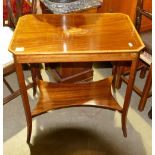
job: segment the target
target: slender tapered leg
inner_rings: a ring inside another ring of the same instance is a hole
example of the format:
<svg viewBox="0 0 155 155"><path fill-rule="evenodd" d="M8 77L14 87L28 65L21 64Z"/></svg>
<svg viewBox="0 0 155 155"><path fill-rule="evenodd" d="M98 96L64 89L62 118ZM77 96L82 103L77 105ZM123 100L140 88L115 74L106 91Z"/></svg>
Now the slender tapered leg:
<svg viewBox="0 0 155 155"><path fill-rule="evenodd" d="M39 64L30 64L31 73L32 77L33 85L33 96L37 95L36 94L37 84L37 79L43 80L42 79L42 78Z"/></svg>
<svg viewBox="0 0 155 155"><path fill-rule="evenodd" d="M152 106L148 113L148 117L151 119L152 119Z"/></svg>
<svg viewBox="0 0 155 155"><path fill-rule="evenodd" d="M122 62L117 62L116 66L116 70L115 68L117 75L116 73L115 82L115 86L117 89L121 88L122 80L121 78L123 66L122 67Z"/></svg>
<svg viewBox="0 0 155 155"><path fill-rule="evenodd" d="M131 98L132 90L135 78L136 72L137 62L138 62L137 60L133 60L132 63L130 71L130 74L128 83L126 91L124 103L123 107L122 116L122 128L124 137L127 137L127 131L126 124L127 114Z"/></svg>
<svg viewBox="0 0 155 155"><path fill-rule="evenodd" d="M139 111L143 111L148 97L151 87L152 83L152 63L151 66L150 66L146 81L144 86L141 98L138 108Z"/></svg>
<svg viewBox="0 0 155 155"><path fill-rule="evenodd" d="M144 79L147 71L147 67L142 67L141 71L140 72L140 76L138 76L142 79Z"/></svg>
<svg viewBox="0 0 155 155"><path fill-rule="evenodd" d="M34 66L30 64L30 68L32 77L33 85L33 96L37 95L36 94L36 72L34 67L32 67Z"/></svg>
<svg viewBox="0 0 155 155"><path fill-rule="evenodd" d="M30 141L31 134L32 130L32 119L30 107L28 97L26 86L24 78L24 76L22 68L22 64L18 63L15 64L16 68L16 71L18 80L21 93L21 95L22 99L25 112L27 124L27 143L31 142Z"/></svg>
<svg viewBox="0 0 155 155"><path fill-rule="evenodd" d="M116 86L116 82L117 70L117 65L115 61L113 64L112 73L113 77L112 86L114 92L116 92L116 88L115 90Z"/></svg>

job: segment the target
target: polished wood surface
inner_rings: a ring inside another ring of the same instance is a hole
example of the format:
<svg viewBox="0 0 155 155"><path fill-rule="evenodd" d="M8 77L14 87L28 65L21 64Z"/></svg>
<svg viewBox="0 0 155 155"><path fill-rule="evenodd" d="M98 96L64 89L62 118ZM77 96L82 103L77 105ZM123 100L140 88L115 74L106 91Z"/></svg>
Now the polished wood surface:
<svg viewBox="0 0 155 155"><path fill-rule="evenodd" d="M66 14L64 15L30 15L20 18L15 31L14 35L10 44L9 49L13 54L16 65L16 69L20 88L21 88L23 104L27 120L27 142L30 142L32 127L32 117L39 115L49 110L54 109L72 106L92 106L106 108L113 110L118 110L122 116L122 128L124 136L127 137L127 130L126 126L127 114L130 102L133 84L135 79L136 67L138 60L140 50L145 47L133 25L129 17L123 14ZM83 84L68 84L60 83L58 84L48 83L44 81L39 81L38 85L40 89L40 98L36 107L32 111L29 104L26 88L24 81L24 75L22 69L22 63L36 63L49 62L53 63L58 62L93 62L96 61L130 61L132 62L129 79L123 106L121 108L111 94L111 85L114 88L117 77L114 73L116 73L116 69L113 70L114 79L112 83L112 77L98 82L87 83Z"/></svg>
<svg viewBox="0 0 155 155"><path fill-rule="evenodd" d="M32 112L32 116L35 116L53 109L63 108L73 106L87 106L85 105L91 106L95 106L99 107L108 108L114 110L122 111L122 107L118 104L114 98L111 93L111 89L112 77L93 83L79 83L69 84L62 83L56 84L58 83L52 83L41 81L38 82L40 93L40 97L36 107Z"/></svg>
<svg viewBox="0 0 155 155"><path fill-rule="evenodd" d="M128 16L123 14L85 14L51 15L27 15L20 18L12 40L12 43L9 48L10 51L17 55L29 55L54 54L58 55L60 54L66 56L66 55L79 54L92 53L105 53L124 52L139 52L144 46L137 33Z"/></svg>

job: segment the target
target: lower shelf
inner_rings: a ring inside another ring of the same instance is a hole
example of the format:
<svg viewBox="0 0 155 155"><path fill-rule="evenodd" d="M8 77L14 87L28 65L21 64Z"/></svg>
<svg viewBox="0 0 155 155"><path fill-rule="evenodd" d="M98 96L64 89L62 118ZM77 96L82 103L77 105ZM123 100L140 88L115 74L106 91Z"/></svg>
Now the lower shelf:
<svg viewBox="0 0 155 155"><path fill-rule="evenodd" d="M122 107L118 104L113 96L112 96L111 92L112 76L107 78L99 81L86 83L57 83L47 82L40 80L38 82L39 89L40 91L40 95L39 100L36 106L32 112L32 117L34 117L50 110L74 106L92 106L106 108L113 110L115 110L122 111Z"/></svg>

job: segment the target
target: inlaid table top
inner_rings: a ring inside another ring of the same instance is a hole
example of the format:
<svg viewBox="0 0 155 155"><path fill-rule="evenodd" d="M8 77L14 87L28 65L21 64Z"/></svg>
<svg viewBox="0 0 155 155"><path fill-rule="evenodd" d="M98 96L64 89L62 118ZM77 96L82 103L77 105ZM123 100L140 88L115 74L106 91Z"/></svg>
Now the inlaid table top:
<svg viewBox="0 0 155 155"><path fill-rule="evenodd" d="M55 54L63 54L61 55L80 53L99 53L130 52L139 52L144 46L134 26L128 16L124 14L118 13L106 13L104 14L100 13L92 14L80 14L69 14L57 15L53 14L35 15L26 15L20 18L14 33L12 40L9 47L9 51L10 51L16 55L22 55Z"/></svg>
<svg viewBox="0 0 155 155"><path fill-rule="evenodd" d="M122 130L125 137L127 136L126 120L132 92L136 71L140 51L145 47L130 19L128 16L120 13L82 14L75 13L77 14L63 14L57 15L53 14L31 15L22 16L19 20L9 47L9 51L13 53L16 70L24 108L27 122L27 142L30 142L32 127L32 118L40 115L48 111L66 107L79 106L90 106L101 107L107 109L119 111L122 115ZM117 64L114 64L113 69L113 78L109 77L100 81L85 83L55 83L47 82L42 80L40 75L38 71L37 65L31 63L43 63L49 62L53 63L58 62L93 62L95 61L115 61L116 63L120 61L131 61L131 66L130 73L123 106L120 106L111 93L111 86L115 89L117 69ZM31 71L36 74L32 76L34 88L33 87L35 93L37 85L39 88L39 99L35 108L31 110L27 93L22 66L23 63L30 63L32 66Z"/></svg>

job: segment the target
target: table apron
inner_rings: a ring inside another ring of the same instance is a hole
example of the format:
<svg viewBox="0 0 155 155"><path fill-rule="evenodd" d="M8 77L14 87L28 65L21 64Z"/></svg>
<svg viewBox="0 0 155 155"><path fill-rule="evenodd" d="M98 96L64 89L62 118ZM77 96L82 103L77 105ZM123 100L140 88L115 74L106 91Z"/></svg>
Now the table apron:
<svg viewBox="0 0 155 155"><path fill-rule="evenodd" d="M15 62L18 63L46 63L51 62L55 63L60 62L89 62L106 61L129 61L136 60L139 55L140 54L136 52L134 53L114 53L90 54L92 53L84 54L62 54L46 54L28 55L21 55L23 54L18 55L14 55Z"/></svg>

